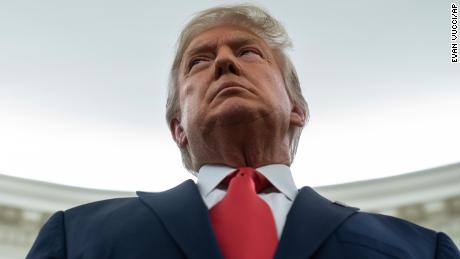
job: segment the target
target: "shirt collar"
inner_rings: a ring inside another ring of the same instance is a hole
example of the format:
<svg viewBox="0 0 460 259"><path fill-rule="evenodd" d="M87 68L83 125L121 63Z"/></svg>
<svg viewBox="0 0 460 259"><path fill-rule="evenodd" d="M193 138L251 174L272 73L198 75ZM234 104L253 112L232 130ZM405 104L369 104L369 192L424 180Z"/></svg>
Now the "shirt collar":
<svg viewBox="0 0 460 259"><path fill-rule="evenodd" d="M292 201L294 200L298 192L298 190L294 183L291 172L289 167L283 164L269 164L255 169L266 177L270 181L273 186L285 195ZM205 197L228 175L237 169L223 165L208 164L203 166L199 170L197 183L201 196Z"/></svg>

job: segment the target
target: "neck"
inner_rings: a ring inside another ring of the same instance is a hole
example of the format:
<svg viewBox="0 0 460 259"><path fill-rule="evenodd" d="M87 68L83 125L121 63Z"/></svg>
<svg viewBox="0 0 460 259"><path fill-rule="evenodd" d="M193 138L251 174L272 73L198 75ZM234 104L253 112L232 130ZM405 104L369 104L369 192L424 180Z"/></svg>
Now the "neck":
<svg viewBox="0 0 460 259"><path fill-rule="evenodd" d="M256 126L252 125L232 124L234 125L226 125L219 127L215 127L211 130L193 137L189 139L192 157L192 161L194 161L193 167L197 170L204 164L222 164L237 168L238 167L258 167L269 164L283 164L290 165L289 140L287 129L273 127L273 125L260 125ZM194 146L197 150L192 150Z"/></svg>

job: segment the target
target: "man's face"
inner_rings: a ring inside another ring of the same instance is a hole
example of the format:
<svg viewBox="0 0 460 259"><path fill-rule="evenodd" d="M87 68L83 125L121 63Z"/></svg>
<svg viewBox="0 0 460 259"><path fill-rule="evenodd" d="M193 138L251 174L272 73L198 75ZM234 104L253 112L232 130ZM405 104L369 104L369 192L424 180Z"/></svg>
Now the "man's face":
<svg viewBox="0 0 460 259"><path fill-rule="evenodd" d="M280 71L273 52L264 40L244 28L231 25L213 27L197 35L185 50L180 66L178 79L181 116L178 123L187 137L196 134L204 134L221 127L244 123L249 124L265 117L272 117L277 124L273 127L288 127L290 123L290 116L292 108ZM178 140L176 134L176 141L181 144Z"/></svg>

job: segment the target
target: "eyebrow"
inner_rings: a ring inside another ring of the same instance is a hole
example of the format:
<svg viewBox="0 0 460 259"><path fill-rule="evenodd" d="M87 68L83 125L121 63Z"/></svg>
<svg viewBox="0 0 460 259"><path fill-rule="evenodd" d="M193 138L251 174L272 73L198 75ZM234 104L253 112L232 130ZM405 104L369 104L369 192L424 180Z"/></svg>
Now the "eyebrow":
<svg viewBox="0 0 460 259"><path fill-rule="evenodd" d="M199 42L195 44L193 44L197 46L185 52L185 57L189 57L194 55L198 53L209 52L216 48L217 46L217 42L215 41L210 43L207 41L197 41ZM256 37L240 36L235 36L230 38L230 40L229 41L228 39L226 44L233 48L245 45L254 44L260 44L260 40Z"/></svg>

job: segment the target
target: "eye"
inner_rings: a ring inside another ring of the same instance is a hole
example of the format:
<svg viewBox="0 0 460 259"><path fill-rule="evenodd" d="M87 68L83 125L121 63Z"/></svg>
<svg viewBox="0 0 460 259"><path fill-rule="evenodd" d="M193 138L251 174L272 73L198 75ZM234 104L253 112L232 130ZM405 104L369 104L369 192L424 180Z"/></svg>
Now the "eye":
<svg viewBox="0 0 460 259"><path fill-rule="evenodd" d="M239 55L242 56L256 55L261 56L260 52L258 50L251 48L246 48L241 50Z"/></svg>
<svg viewBox="0 0 460 259"><path fill-rule="evenodd" d="M188 69L191 70L194 66L202 63L207 61L207 59L203 57L195 57L197 58L192 58L188 64Z"/></svg>
<svg viewBox="0 0 460 259"><path fill-rule="evenodd" d="M202 62L203 60L203 58L193 58L195 59L191 59L189 63L189 68L191 68L196 65Z"/></svg>

